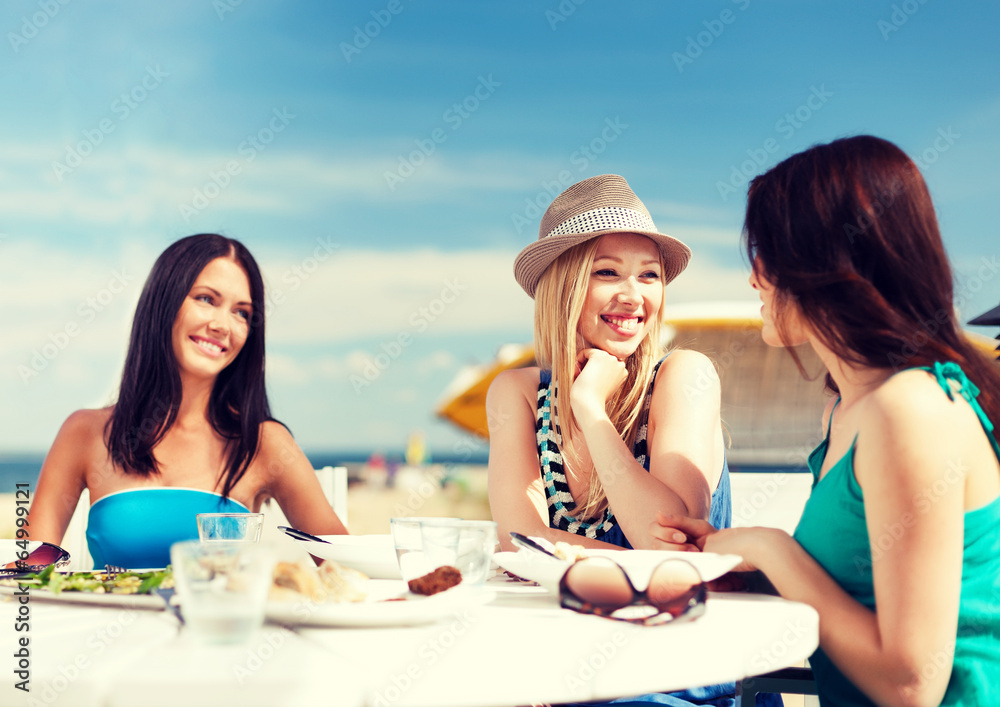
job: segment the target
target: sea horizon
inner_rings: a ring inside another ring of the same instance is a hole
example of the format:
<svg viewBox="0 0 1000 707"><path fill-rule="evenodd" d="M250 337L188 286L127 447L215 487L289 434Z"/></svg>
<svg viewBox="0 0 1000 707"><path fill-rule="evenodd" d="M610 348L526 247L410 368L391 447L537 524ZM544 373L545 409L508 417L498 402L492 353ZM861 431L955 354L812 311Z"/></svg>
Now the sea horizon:
<svg viewBox="0 0 1000 707"><path fill-rule="evenodd" d="M45 457L45 452L8 452L0 454L0 494L14 493L18 484L29 484L29 489L34 489ZM316 469L328 466L339 466L358 467L367 463L376 455L380 455L387 463L405 463L405 449L380 449L331 450L304 450L307 457ZM433 464L472 466L486 466L488 459L488 452L463 451L458 453L451 451L437 453L431 450L422 463Z"/></svg>

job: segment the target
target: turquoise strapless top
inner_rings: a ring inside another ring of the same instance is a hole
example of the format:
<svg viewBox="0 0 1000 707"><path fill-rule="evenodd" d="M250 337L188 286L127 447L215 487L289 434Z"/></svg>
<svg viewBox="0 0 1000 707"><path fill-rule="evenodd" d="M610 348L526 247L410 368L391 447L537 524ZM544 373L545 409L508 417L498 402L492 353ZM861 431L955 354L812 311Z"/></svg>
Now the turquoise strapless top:
<svg viewBox="0 0 1000 707"><path fill-rule="evenodd" d="M246 513L250 510L241 503L214 493L195 489L159 487L126 490L107 495L92 504L89 511L86 538L95 569L103 569L106 563L132 569L165 567L170 564L170 546L178 541L198 539L196 515L200 513Z"/></svg>

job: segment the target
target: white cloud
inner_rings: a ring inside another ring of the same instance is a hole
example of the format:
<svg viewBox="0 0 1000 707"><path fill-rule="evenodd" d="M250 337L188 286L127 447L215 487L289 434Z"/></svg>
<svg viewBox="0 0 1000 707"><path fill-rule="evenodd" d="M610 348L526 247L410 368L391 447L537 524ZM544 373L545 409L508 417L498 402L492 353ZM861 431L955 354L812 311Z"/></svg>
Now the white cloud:
<svg viewBox="0 0 1000 707"><path fill-rule="evenodd" d="M434 352L429 355L424 357L417 362L416 367L417 372L421 374L426 374L438 370L456 370L458 362L455 356L448 350L441 349Z"/></svg>
<svg viewBox="0 0 1000 707"><path fill-rule="evenodd" d="M531 327L532 303L512 278L513 251L469 251L447 252L430 249L417 251L380 252L374 251L334 251L319 260L310 253L297 263L285 262L265 265L264 270L272 301L268 313L269 339L286 345L341 341L376 337L405 346L416 337Z"/></svg>

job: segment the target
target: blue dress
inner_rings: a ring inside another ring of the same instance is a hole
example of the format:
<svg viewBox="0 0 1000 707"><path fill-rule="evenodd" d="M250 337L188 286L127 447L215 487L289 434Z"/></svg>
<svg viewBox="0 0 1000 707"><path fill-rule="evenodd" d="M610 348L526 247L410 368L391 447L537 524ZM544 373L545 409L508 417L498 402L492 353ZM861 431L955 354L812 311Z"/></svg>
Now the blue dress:
<svg viewBox="0 0 1000 707"><path fill-rule="evenodd" d="M249 509L241 503L212 492L185 488L157 487L124 490L104 496L92 504L89 511L86 535L95 569L103 569L106 563L130 569L167 567L170 563L170 546L175 542L198 539L196 516L200 513L249 513Z"/></svg>
<svg viewBox="0 0 1000 707"><path fill-rule="evenodd" d="M633 548L609 506L597 519L586 521L573 516L576 507L565 476L562 457L557 442L560 432L557 425L554 430L551 423L555 400L550 371L540 371L536 419L536 439L549 516L549 526L572 533L599 540L628 549ZM693 705L710 705L714 707L730 707L735 704L735 683L725 683L670 693L656 693L592 704L624 706L631 705L667 705L673 707L689 707ZM725 458L719 482L712 495L708 520L716 528L731 528L732 515L731 488L728 464ZM632 451L635 458L648 473L649 467L647 436L649 412L655 379L662 361L654 369L638 421L638 432ZM758 703L763 707L781 707L781 696L761 694Z"/></svg>

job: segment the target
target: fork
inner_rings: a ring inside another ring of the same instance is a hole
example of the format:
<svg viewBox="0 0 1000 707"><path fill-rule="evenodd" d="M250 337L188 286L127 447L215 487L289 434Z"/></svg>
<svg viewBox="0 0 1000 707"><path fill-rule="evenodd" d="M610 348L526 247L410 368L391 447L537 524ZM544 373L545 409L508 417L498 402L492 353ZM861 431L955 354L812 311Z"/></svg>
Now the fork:
<svg viewBox="0 0 1000 707"><path fill-rule="evenodd" d="M152 589L164 602L166 610L169 610L177 619L182 626L185 622L178 606L172 604L171 600L175 592L174 588L167 588L158 586ZM125 568L111 564L105 564L105 570L108 580L114 580L119 573L123 573L129 571Z"/></svg>

